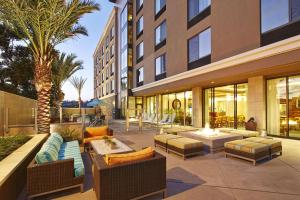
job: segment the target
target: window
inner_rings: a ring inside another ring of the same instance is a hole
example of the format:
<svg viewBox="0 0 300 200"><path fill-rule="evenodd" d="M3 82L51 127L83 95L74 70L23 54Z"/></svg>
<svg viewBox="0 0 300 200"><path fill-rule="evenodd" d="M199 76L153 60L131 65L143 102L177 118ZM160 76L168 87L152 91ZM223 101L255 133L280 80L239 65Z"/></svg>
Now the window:
<svg viewBox="0 0 300 200"><path fill-rule="evenodd" d="M136 72L137 80L137 87L143 85L144 77L144 68L143 67L139 67L141 68L137 69L137 74Z"/></svg>
<svg viewBox="0 0 300 200"><path fill-rule="evenodd" d="M110 36L111 40L114 38L115 34L115 27L113 26L110 31Z"/></svg>
<svg viewBox="0 0 300 200"><path fill-rule="evenodd" d="M211 5L211 0L188 0L188 20L190 21L195 18L195 17L199 15L207 8Z"/></svg>
<svg viewBox="0 0 300 200"><path fill-rule="evenodd" d="M107 66L106 71L106 79L110 78L109 77L109 68Z"/></svg>
<svg viewBox="0 0 300 200"><path fill-rule="evenodd" d="M107 82L106 85L106 95L109 94L109 88L110 90L109 83L110 82Z"/></svg>
<svg viewBox="0 0 300 200"><path fill-rule="evenodd" d="M157 45L161 43L166 40L166 21L162 22L155 30L155 45Z"/></svg>
<svg viewBox="0 0 300 200"><path fill-rule="evenodd" d="M136 13L138 13L142 8L143 4L143 0L136 0Z"/></svg>
<svg viewBox="0 0 300 200"><path fill-rule="evenodd" d="M111 93L113 93L115 89L114 84L114 80L111 80L110 84L111 88Z"/></svg>
<svg viewBox="0 0 300 200"><path fill-rule="evenodd" d="M155 0L155 14L157 15L164 7L165 5L166 7L166 0Z"/></svg>
<svg viewBox="0 0 300 200"><path fill-rule="evenodd" d="M141 16L137 22L136 27L136 32L137 38L142 34L143 30L143 24L144 24L143 20L143 16Z"/></svg>
<svg viewBox="0 0 300 200"><path fill-rule="evenodd" d="M104 54L104 50L105 52L104 47L104 46L102 46L102 57Z"/></svg>
<svg viewBox="0 0 300 200"><path fill-rule="evenodd" d="M156 78L154 79L159 80L166 77L165 75L166 69L166 56L164 53L163 55L155 59L155 70Z"/></svg>
<svg viewBox="0 0 300 200"><path fill-rule="evenodd" d="M107 36L106 39L106 48L108 48L109 44L109 36Z"/></svg>
<svg viewBox="0 0 300 200"><path fill-rule="evenodd" d="M106 63L108 63L110 59L109 56L109 52L107 52L106 55Z"/></svg>
<svg viewBox="0 0 300 200"><path fill-rule="evenodd" d="M207 56L211 54L211 29L209 28L197 35L190 39L189 39L188 43L189 47L189 63L191 63Z"/></svg>
<svg viewBox="0 0 300 200"><path fill-rule="evenodd" d="M102 84L104 81L104 71L101 75Z"/></svg>
<svg viewBox="0 0 300 200"><path fill-rule="evenodd" d="M115 46L113 44L110 48L110 56L113 57L114 56Z"/></svg>
<svg viewBox="0 0 300 200"><path fill-rule="evenodd" d="M142 42L138 44L136 48L137 62L139 62L143 59L144 51L144 43Z"/></svg>
<svg viewBox="0 0 300 200"><path fill-rule="evenodd" d="M112 76L114 73L115 67L115 63L111 63L110 67L111 69L110 68L111 74Z"/></svg>

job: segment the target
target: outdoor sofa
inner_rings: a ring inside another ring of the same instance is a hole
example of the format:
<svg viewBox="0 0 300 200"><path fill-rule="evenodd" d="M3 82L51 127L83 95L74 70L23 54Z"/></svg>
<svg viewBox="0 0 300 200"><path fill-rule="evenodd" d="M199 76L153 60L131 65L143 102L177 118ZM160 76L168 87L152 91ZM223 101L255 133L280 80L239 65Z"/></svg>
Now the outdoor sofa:
<svg viewBox="0 0 300 200"><path fill-rule="evenodd" d="M92 158L94 165L93 169L94 187L95 192L98 200L119 200L138 199L157 194L162 193L165 197L166 187L166 158L162 155L154 151L153 150L154 154L148 158L131 161L129 161L127 157L131 155L136 158L136 152L126 154L122 154L108 155L105 157L100 155L96 155ZM118 159L128 160L125 162L112 164L107 163L108 158L107 156L114 156Z"/></svg>
<svg viewBox="0 0 300 200"><path fill-rule="evenodd" d="M113 136L113 131L111 128L110 130L108 126L103 126L99 127L86 127L85 131L84 132L84 136L83 140L84 150L89 150L90 146L90 142L94 140L98 140L103 138L105 136Z"/></svg>
<svg viewBox="0 0 300 200"><path fill-rule="evenodd" d="M83 192L83 188L84 174L85 170L81 155L78 141L64 142L62 137L57 133L52 133L35 157L35 159L28 165L27 170L27 190L28 198L31 199L31 198L71 188L80 187L81 192Z"/></svg>

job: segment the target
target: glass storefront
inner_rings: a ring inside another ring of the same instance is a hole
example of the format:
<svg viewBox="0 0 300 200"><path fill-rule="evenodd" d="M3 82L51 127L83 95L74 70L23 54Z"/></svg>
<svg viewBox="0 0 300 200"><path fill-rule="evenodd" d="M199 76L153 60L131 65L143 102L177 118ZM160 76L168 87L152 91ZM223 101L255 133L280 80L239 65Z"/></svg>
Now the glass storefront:
<svg viewBox="0 0 300 200"><path fill-rule="evenodd" d="M290 76L292 77L287 77L272 79L267 81L267 128L268 134L278 136L296 138L300 138L300 76Z"/></svg>
<svg viewBox="0 0 300 200"><path fill-rule="evenodd" d="M204 91L204 123L209 124L211 128L219 128L224 127L231 128L244 129L246 118L247 120L247 104L248 88L248 84L246 83L244 84L238 84L212 88L206 89Z"/></svg>
<svg viewBox="0 0 300 200"><path fill-rule="evenodd" d="M166 94L162 95L161 98L161 113L162 113L161 117L162 119L164 115L168 114L169 116L174 116L174 120L173 117L171 118L174 124L186 125L188 126L193 124L192 119L192 91L185 91L185 92Z"/></svg>

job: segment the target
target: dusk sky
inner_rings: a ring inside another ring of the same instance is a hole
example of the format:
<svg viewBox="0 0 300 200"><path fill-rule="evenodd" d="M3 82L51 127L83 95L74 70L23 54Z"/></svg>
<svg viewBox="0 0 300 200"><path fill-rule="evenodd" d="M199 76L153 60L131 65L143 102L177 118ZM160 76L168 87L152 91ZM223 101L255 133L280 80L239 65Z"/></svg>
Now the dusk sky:
<svg viewBox="0 0 300 200"><path fill-rule="evenodd" d="M61 52L66 52L67 54L72 53L76 54L78 58L84 62L84 69L77 72L74 76L81 76L87 78L85 85L82 92L82 100L88 100L92 99L94 95L93 87L93 60L92 56L97 45L99 39L105 26L113 7L113 4L106 0L97 0L101 7L100 11L85 15L81 20L81 24L87 28L89 36L88 37L82 36L68 41L58 47ZM76 91L71 84L67 81L63 87L63 90L65 94L65 100L77 100L78 96Z"/></svg>

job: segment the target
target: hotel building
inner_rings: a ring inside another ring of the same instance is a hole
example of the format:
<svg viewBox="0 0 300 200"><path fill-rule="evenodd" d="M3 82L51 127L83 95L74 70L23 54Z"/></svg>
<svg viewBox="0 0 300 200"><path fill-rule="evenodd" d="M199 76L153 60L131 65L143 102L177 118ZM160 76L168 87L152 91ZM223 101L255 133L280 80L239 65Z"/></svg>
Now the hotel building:
<svg viewBox="0 0 300 200"><path fill-rule="evenodd" d="M117 13L117 9L113 9L112 13L111 13L95 51L93 56L94 62L94 97L104 101L107 109L101 111L105 114L111 116L114 109L117 101L118 101L117 96L117 72L118 74L117 61L118 56L117 51L118 51L117 44L117 28L116 30L117 23L117 19L116 15Z"/></svg>
<svg viewBox="0 0 300 200"><path fill-rule="evenodd" d="M136 109L143 109L144 113L157 115L160 120L165 113L172 113L176 115L175 123L202 127L207 123L212 127L226 127L244 129L244 124L250 117L254 117L257 122L259 130L266 130L269 135L300 139L300 3L296 0L218 0L139 0L127 1L111 0L118 8L118 17L119 23L118 30L120 45L118 49L120 74L118 78L120 87L118 97L122 115L126 115L124 110L129 109L131 117L136 114Z"/></svg>

